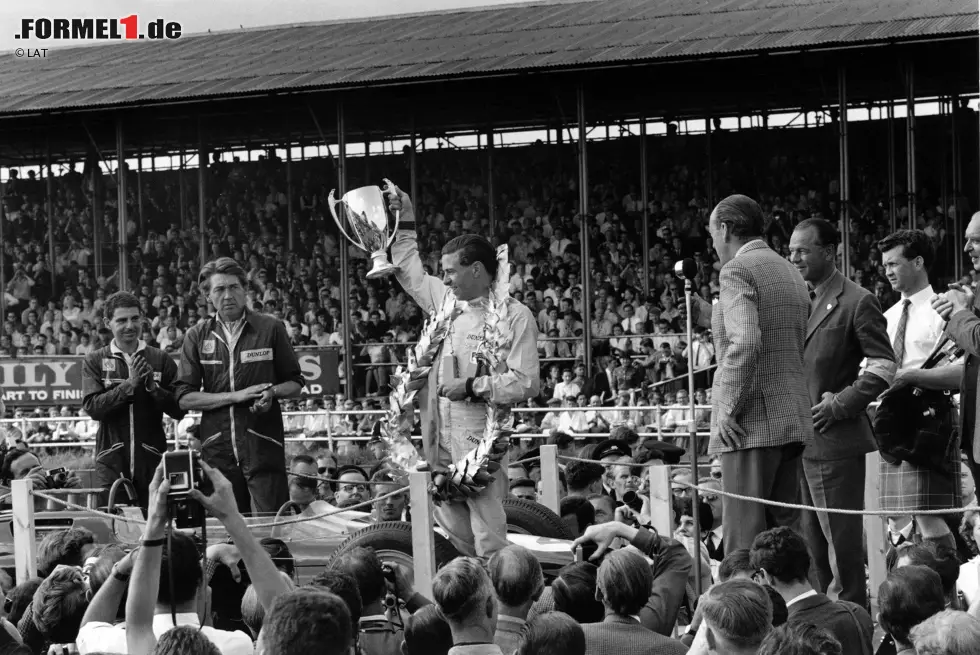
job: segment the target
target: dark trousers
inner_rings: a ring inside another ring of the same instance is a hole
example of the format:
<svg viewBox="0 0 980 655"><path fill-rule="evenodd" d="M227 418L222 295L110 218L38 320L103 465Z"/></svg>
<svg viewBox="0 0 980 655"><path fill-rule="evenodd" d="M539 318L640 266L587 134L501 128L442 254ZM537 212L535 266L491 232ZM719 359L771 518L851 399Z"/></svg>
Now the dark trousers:
<svg viewBox="0 0 980 655"><path fill-rule="evenodd" d="M802 534L809 548L811 556L811 580L818 592L826 593L832 600L847 600L865 608L867 604L862 516L803 511L802 516ZM802 504L815 507L860 510L864 509L866 466L865 455L830 461L802 459L803 478L801 484Z"/></svg>
<svg viewBox="0 0 980 655"><path fill-rule="evenodd" d="M238 507L243 516L269 514L275 514L289 499L287 477L285 471L261 471L246 477L237 466L229 469L222 468L222 472L231 482Z"/></svg>
<svg viewBox="0 0 980 655"><path fill-rule="evenodd" d="M802 449L801 444L790 444L785 446L749 449L721 454L723 491L756 498L800 504L800 464ZM727 553L744 548L750 548L756 535L770 528L784 526L799 530L800 510L763 505L755 502L738 500L724 496L723 501L723 541Z"/></svg>

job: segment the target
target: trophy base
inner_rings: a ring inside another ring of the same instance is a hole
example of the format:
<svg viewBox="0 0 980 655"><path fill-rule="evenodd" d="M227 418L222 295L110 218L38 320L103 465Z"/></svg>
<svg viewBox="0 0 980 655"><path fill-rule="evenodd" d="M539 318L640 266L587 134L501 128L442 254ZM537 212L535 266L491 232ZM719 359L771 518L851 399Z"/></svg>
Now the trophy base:
<svg viewBox="0 0 980 655"><path fill-rule="evenodd" d="M367 272L366 279L380 279L394 274L399 268L388 261L386 250L371 254L374 263L370 271Z"/></svg>

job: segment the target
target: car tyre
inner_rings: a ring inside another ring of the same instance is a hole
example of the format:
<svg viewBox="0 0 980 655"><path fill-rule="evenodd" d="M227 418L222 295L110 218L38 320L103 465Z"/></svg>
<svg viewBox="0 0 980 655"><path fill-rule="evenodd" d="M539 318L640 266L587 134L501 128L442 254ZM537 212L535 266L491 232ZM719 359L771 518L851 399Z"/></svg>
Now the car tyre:
<svg viewBox="0 0 980 655"><path fill-rule="evenodd" d="M568 540L575 539L568 527L558 515L543 505L532 501L511 497L506 497L503 502L509 532L523 533L541 537Z"/></svg>
<svg viewBox="0 0 980 655"><path fill-rule="evenodd" d="M359 530L342 542L335 553L334 557L358 547L373 548L376 552L393 551L405 554L410 560L413 556L412 527L410 523L398 521L376 523ZM438 569L461 554L457 550L448 539L438 533L434 533L436 565Z"/></svg>

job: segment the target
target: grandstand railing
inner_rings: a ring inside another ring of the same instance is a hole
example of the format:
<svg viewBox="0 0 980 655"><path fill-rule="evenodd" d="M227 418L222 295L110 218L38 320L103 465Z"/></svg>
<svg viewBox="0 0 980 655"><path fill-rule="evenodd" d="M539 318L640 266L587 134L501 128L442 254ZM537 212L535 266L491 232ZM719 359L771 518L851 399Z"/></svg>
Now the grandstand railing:
<svg viewBox="0 0 980 655"><path fill-rule="evenodd" d="M689 439L689 419L681 418L673 428L663 422L663 414L670 411L690 413L690 405L642 405L634 406L572 407L554 407L542 408L516 407L511 410L518 415L598 412L611 427L628 424L632 420L639 436L678 439ZM307 443L327 442L329 450L335 450L337 442L366 442L372 439L367 430L339 431L336 419L354 416L386 416L388 411L381 409L354 409L283 412L286 442ZM83 424L85 437L94 437L99 422L85 417L23 417L11 419L0 419L0 428L9 441L22 440L32 447L51 449L68 448L93 448L96 442L90 438L69 440L47 440L38 432L31 433L29 426L33 424L51 424L66 423L75 426ZM176 421L164 415L164 428L170 437L169 444L177 443ZM527 431L514 433L515 438L546 439L553 435L553 431L544 432ZM565 429L566 433L583 438L607 437L609 432L584 432ZM296 425L309 418L327 419L320 425ZM706 412L710 421L711 406L707 405L695 405L695 413ZM635 422L645 414L653 420L642 423ZM698 436L708 436L707 430L698 430ZM198 418L200 413L190 413L189 417ZM627 418L610 416L627 413Z"/></svg>

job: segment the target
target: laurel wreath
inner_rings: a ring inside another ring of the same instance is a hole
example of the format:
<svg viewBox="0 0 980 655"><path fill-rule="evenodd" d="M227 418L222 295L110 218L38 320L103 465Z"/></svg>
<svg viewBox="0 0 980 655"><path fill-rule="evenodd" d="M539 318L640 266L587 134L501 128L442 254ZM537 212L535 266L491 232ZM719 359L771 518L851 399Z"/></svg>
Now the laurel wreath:
<svg viewBox="0 0 980 655"><path fill-rule="evenodd" d="M418 343L409 351L406 366L397 368L393 376L387 416L382 425L382 439L387 446L389 463L395 474L404 478L411 470L430 470L433 475L433 501L438 502L460 500L477 495L491 483L500 467L499 461L507 453L513 422L510 406L488 402L486 406L486 421L483 436L478 444L457 462L445 467L431 464L422 457L410 439L415 423L415 397L427 382L434 362L453 322L462 313L455 295L448 290L440 308L428 318L421 331ZM490 292L483 334L477 354L493 372L499 367L510 336L505 330L509 296L509 265L507 245L497 248L498 273Z"/></svg>

